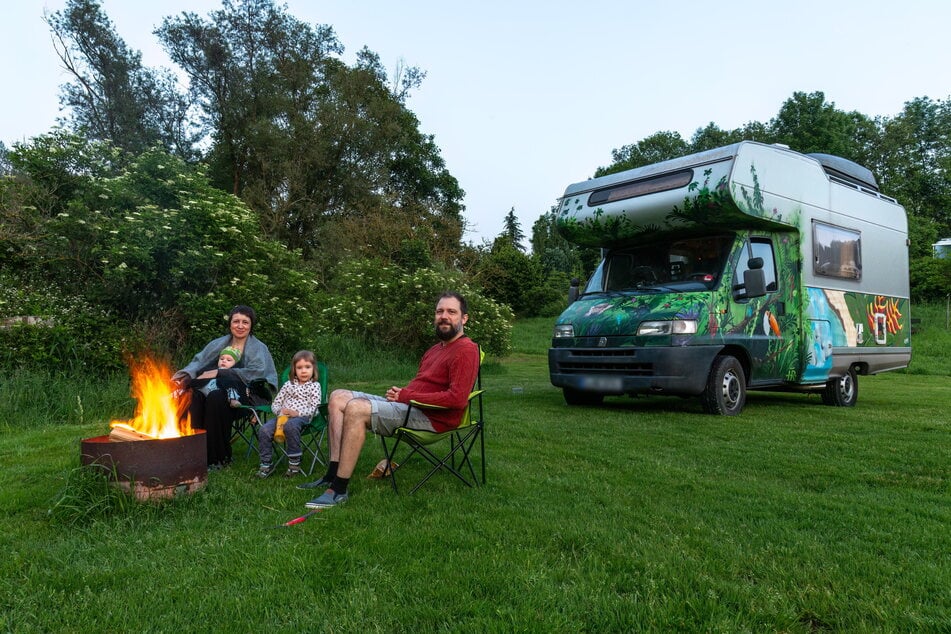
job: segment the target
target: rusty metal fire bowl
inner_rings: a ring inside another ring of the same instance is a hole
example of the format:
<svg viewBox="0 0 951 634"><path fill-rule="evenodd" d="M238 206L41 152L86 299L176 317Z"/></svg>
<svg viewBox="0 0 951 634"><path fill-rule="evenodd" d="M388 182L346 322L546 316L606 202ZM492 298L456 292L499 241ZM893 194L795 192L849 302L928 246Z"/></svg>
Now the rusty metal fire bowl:
<svg viewBox="0 0 951 634"><path fill-rule="evenodd" d="M120 487L133 493L138 500L173 497L177 495L191 493L204 487L207 481L207 443L205 430L195 430L194 434L174 438L125 441L111 441L109 435L87 438L81 441L81 465L100 464L114 474Z"/></svg>

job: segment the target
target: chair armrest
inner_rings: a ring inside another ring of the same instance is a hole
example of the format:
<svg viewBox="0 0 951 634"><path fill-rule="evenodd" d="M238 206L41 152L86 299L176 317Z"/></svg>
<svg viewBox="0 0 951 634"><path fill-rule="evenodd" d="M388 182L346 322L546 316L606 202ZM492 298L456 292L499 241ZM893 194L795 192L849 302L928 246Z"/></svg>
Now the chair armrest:
<svg viewBox="0 0 951 634"><path fill-rule="evenodd" d="M445 410L450 409L447 407L423 403L415 400L410 400L409 405L423 409L438 410ZM470 393L467 400L470 401L474 398L485 392L484 388Z"/></svg>
<svg viewBox="0 0 951 634"><path fill-rule="evenodd" d="M262 418L266 419L271 412L271 405L246 405L242 404L234 408L235 409L247 411L249 413L251 422L252 425L263 424Z"/></svg>
<svg viewBox="0 0 951 634"><path fill-rule="evenodd" d="M445 410L450 408L443 406L423 403L415 400L410 400L409 405L423 409L438 410Z"/></svg>

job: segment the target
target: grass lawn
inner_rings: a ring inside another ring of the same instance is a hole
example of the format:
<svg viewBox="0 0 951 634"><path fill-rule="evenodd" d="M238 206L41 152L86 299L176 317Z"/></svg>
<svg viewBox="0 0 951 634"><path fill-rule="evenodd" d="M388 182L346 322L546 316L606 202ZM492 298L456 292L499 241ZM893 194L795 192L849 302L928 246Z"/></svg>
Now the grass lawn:
<svg viewBox="0 0 951 634"><path fill-rule="evenodd" d="M292 527L274 527L302 513L309 495L281 477L255 480L256 457L238 459L230 469L210 473L205 491L161 505L133 504L97 487L77 466L81 438L106 433L108 420L89 405L78 422L62 425L25 416L0 428L0 545L0 630L20 632L157 631L495 631L785 631L951 631L951 382L946 374L893 373L861 378L856 408L827 408L817 396L752 393L741 417L704 416L697 398L610 398L599 408L569 408L548 381L546 350L552 320L530 320L516 325L516 354L485 366L488 486L472 490L441 476L412 496L395 496L387 483L353 478L350 502ZM363 388L381 390L394 381L352 375L329 360L332 388L361 380ZM377 438L370 436L357 473L369 472L381 455ZM66 498L89 510L63 519L62 508L49 512Z"/></svg>

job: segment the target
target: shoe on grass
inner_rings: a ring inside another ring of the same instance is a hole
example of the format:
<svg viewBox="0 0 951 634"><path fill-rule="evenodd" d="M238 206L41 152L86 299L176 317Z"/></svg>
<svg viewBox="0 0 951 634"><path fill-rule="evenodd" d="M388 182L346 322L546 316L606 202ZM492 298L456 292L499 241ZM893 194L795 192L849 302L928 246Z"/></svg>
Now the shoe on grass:
<svg viewBox="0 0 951 634"><path fill-rule="evenodd" d="M255 476L262 479L269 477L275 469L273 465L261 465Z"/></svg>
<svg viewBox="0 0 951 634"><path fill-rule="evenodd" d="M400 465L396 462L389 463L385 458L379 462L371 473L366 477L369 479L383 479L389 477Z"/></svg>
<svg viewBox="0 0 951 634"><path fill-rule="evenodd" d="M303 474L303 472L299 465L290 465L284 474L284 478L291 478L299 476Z"/></svg>
<svg viewBox="0 0 951 634"><path fill-rule="evenodd" d="M322 477L315 481L298 484L296 488L304 490L328 488L332 485L332 480L325 479Z"/></svg>
<svg viewBox="0 0 951 634"><path fill-rule="evenodd" d="M304 507L311 509L321 509L330 508L345 503L348 499L348 493L337 493L332 489L327 489L322 495L306 503Z"/></svg>

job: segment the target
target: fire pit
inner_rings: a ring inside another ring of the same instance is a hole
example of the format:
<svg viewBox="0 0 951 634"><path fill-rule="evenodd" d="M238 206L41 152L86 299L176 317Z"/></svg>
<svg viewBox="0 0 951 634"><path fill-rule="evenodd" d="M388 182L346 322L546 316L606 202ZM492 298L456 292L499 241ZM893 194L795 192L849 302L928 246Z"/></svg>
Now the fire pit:
<svg viewBox="0 0 951 634"><path fill-rule="evenodd" d="M112 421L110 434L81 440L81 464L86 465L98 464L108 469L123 489L130 491L140 500L171 497L178 494L191 493L203 487L207 481L207 442L204 430L192 430L187 412L189 394L175 391L168 378L171 374L166 365L147 359L131 367L133 396L138 400L135 417L128 421Z"/></svg>
<svg viewBox="0 0 951 634"><path fill-rule="evenodd" d="M197 430L193 434L175 438L116 441L108 435L88 438L81 441L81 461L83 465L100 464L114 474L120 487L133 493L137 499L167 498L201 489L207 483L207 459L206 438L204 430Z"/></svg>

